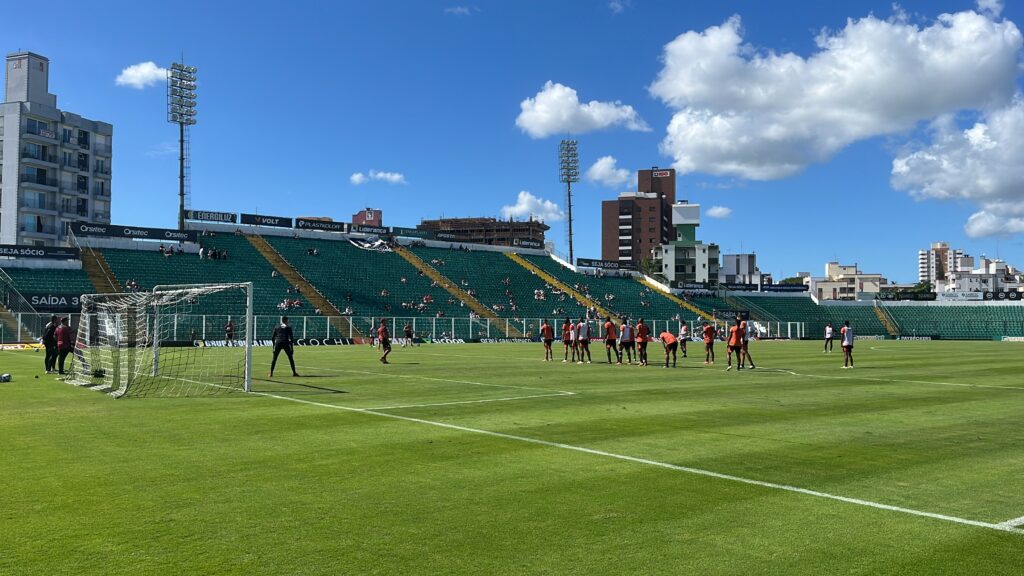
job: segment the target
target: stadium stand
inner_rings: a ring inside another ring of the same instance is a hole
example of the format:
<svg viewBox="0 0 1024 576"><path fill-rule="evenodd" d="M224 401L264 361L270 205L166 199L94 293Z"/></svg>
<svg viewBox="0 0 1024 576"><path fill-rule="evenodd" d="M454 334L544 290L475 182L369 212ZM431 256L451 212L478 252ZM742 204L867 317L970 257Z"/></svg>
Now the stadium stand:
<svg viewBox="0 0 1024 576"><path fill-rule="evenodd" d="M674 302L631 278L612 275L587 275L576 272L547 256L522 255L523 258L569 286L574 288L616 314L634 319L641 318L664 321L672 320L678 317L685 321L699 321L698 316L689 310L682 308ZM607 294L614 297L610 300L606 298Z"/></svg>
<svg viewBox="0 0 1024 576"><path fill-rule="evenodd" d="M886 308L899 324L903 336L929 336L947 339L991 339L1006 336L1024 336L1024 305L886 305Z"/></svg>
<svg viewBox="0 0 1024 576"><path fill-rule="evenodd" d="M313 316L314 310L305 302L297 308L283 310L278 307L285 299L294 300L302 296L288 292L290 287L284 278L274 276L272 267L249 243L243 236L230 234L200 237L200 243L205 251L215 248L228 254L226 259L200 259L196 254L178 254L167 256L155 251L147 251L103 248L99 250L122 287L127 287L128 281L134 281L141 290L149 290L158 285L229 283L254 282L254 314L260 317L257 327L257 336L269 335L280 314ZM228 315L237 323L244 314L244 303L229 294L219 294L210 297L190 310L189 315L209 315L205 326L194 326L198 335L220 333Z"/></svg>
<svg viewBox="0 0 1024 576"><path fill-rule="evenodd" d="M373 320L380 317L419 318L441 317L466 319L471 311L440 286L434 286L432 281L395 252L362 249L346 241L266 236L265 239L339 310L350 311L358 330L368 332L373 326ZM423 332L418 325L417 332Z"/></svg>
<svg viewBox="0 0 1024 576"><path fill-rule="evenodd" d="M501 252L477 251L423 247L413 247L412 251L451 280L471 292L479 301L502 317L517 319L528 319L533 325L539 319L563 318L567 316L578 318L585 313L585 308L568 295L559 293L530 271L508 258Z"/></svg>
<svg viewBox="0 0 1024 576"><path fill-rule="evenodd" d="M80 269L41 269L19 268L4 268L4 270L13 281L16 289L20 292L59 293L94 293L96 290L86 273Z"/></svg>

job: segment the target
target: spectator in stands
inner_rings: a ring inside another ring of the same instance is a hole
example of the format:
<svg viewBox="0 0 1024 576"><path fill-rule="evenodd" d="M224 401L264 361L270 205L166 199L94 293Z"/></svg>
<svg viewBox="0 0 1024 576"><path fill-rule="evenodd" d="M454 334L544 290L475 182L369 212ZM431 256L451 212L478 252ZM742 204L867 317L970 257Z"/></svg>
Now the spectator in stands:
<svg viewBox="0 0 1024 576"><path fill-rule="evenodd" d="M177 248L177 254L179 255L183 255L184 253L183 247L180 244Z"/></svg>
<svg viewBox="0 0 1024 576"><path fill-rule="evenodd" d="M272 270L271 277L274 278L278 277L278 273L276 269L274 270Z"/></svg>
<svg viewBox="0 0 1024 576"><path fill-rule="evenodd" d="M205 248L201 246L199 250L198 255L200 260L204 259L205 253Z"/></svg>
<svg viewBox="0 0 1024 576"><path fill-rule="evenodd" d="M161 242L158 249L159 253L164 254L165 252L165 248L163 244Z"/></svg>
<svg viewBox="0 0 1024 576"><path fill-rule="evenodd" d="M220 258L223 260L227 260L228 258L228 252L229 251L225 250L220 253Z"/></svg>
<svg viewBox="0 0 1024 576"><path fill-rule="evenodd" d="M350 316L353 314L353 309L349 306L347 306L342 313L343 315Z"/></svg>
<svg viewBox="0 0 1024 576"><path fill-rule="evenodd" d="M407 278L403 276L401 277L400 278L400 283L403 284L407 284Z"/></svg>

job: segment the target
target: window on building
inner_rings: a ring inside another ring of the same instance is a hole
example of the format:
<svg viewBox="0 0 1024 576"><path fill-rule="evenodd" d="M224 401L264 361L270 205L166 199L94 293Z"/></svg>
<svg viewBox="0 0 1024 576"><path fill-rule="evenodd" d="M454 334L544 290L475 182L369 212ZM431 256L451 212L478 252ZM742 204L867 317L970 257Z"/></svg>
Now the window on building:
<svg viewBox="0 0 1024 576"><path fill-rule="evenodd" d="M45 133L50 131L50 125L48 122L31 118L27 118L27 131L32 134L41 135L46 135Z"/></svg>
<svg viewBox="0 0 1024 576"><path fill-rule="evenodd" d="M63 165L69 167L75 167L75 158L73 153L65 151L63 154Z"/></svg>
<svg viewBox="0 0 1024 576"><path fill-rule="evenodd" d="M78 144L84 147L88 147L90 142L90 133L86 131L80 130L78 133Z"/></svg>
<svg viewBox="0 0 1024 576"><path fill-rule="evenodd" d="M656 207L654 206L650 206L649 209L650 212L654 212L656 209Z"/></svg>
<svg viewBox="0 0 1024 576"><path fill-rule="evenodd" d="M73 134L72 129L68 128L62 128L62 141L65 143L71 143L73 140Z"/></svg>
<svg viewBox="0 0 1024 576"><path fill-rule="evenodd" d="M649 233L653 233L655 232L655 228L649 228Z"/></svg>
<svg viewBox="0 0 1024 576"><path fill-rule="evenodd" d="M77 178L77 191L84 193L88 193L88 177L80 175Z"/></svg>
<svg viewBox="0 0 1024 576"><path fill-rule="evenodd" d="M78 215L84 217L88 217L88 200L84 198L78 198L77 201L76 211Z"/></svg>
<svg viewBox="0 0 1024 576"><path fill-rule="evenodd" d="M652 216L653 217L649 217L649 222L655 222L656 220L656 218Z"/></svg>
<svg viewBox="0 0 1024 576"><path fill-rule="evenodd" d="M84 171L88 171L88 155L83 153L78 153L77 163L78 169Z"/></svg>

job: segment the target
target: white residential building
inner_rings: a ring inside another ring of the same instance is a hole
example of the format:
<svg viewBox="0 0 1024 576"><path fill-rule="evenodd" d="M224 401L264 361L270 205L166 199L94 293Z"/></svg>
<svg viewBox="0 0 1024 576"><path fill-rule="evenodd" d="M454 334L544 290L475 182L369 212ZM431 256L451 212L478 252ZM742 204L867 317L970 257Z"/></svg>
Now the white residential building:
<svg viewBox="0 0 1024 576"><path fill-rule="evenodd" d="M0 107L0 244L51 246L62 243L68 222L79 221L109 223L111 199L112 127L109 123L90 120L57 108L56 96L48 92L49 62L47 58L31 52L16 52L6 56L6 80L4 101Z"/></svg>

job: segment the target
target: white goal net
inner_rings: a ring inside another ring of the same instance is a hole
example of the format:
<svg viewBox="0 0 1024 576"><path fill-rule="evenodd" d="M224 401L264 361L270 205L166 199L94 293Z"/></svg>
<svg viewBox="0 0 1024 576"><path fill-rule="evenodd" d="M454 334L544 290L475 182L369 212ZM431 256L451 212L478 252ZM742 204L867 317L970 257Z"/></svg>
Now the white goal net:
<svg viewBox="0 0 1024 576"><path fill-rule="evenodd" d="M217 395L251 390L253 329L253 296L251 283L233 284L159 286L148 292L84 295L71 368L66 379L71 383L104 391L115 397L127 396L138 397L152 396L171 397ZM196 334L223 334L223 340L197 339ZM217 326L196 325L214 318Z"/></svg>

